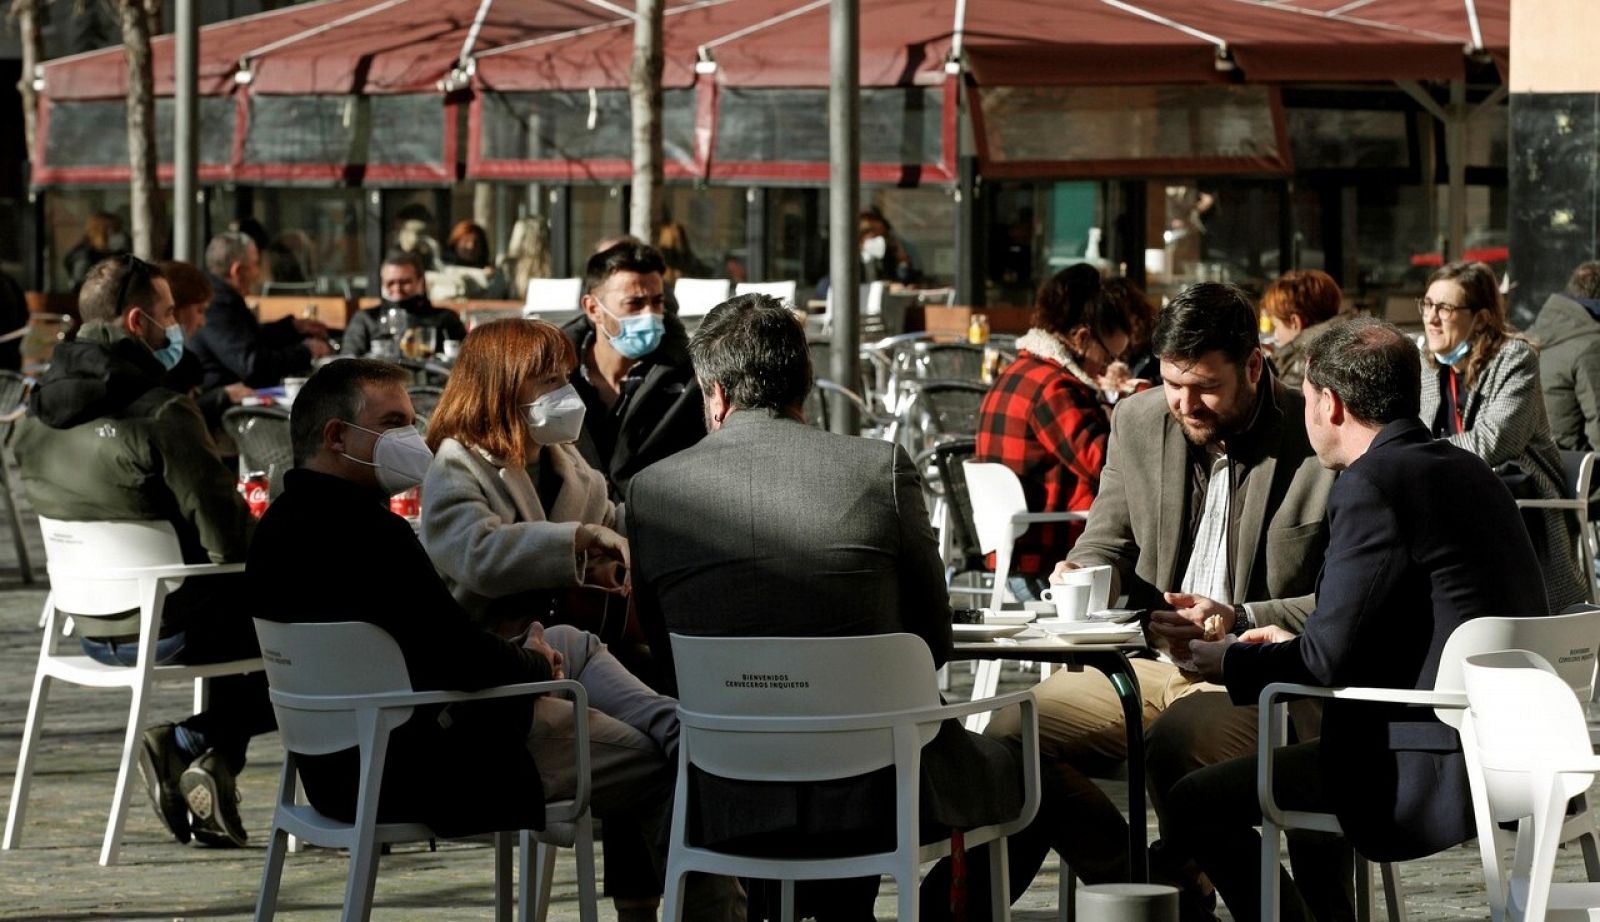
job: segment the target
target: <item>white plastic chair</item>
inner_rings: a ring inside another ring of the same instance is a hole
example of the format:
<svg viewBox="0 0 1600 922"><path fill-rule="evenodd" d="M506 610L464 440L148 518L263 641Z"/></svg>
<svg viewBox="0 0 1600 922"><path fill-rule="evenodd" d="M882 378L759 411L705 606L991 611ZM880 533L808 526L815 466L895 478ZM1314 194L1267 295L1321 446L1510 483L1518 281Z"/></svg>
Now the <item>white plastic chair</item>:
<svg viewBox="0 0 1600 922"><path fill-rule="evenodd" d="M681 922L684 875L696 871L782 881L783 920L794 919L794 881L892 875L898 886L898 920L917 922L919 864L949 854L948 841L918 846L921 748L935 736L942 721L980 711L1021 704L1025 803L1017 817L1002 824L964 831L968 848L990 841L993 918L1010 918L1005 839L1032 821L1039 802L1037 718L1032 692L1024 691L980 702L945 706L940 703L931 656L923 639L907 634L848 637L693 637L674 634L671 641L680 687L679 762L664 901L663 922ZM896 782L895 813L896 846L893 851L833 858L777 859L747 856L692 846L687 839L690 765L718 777L748 781L795 783L851 778L893 765Z"/></svg>
<svg viewBox="0 0 1600 922"><path fill-rule="evenodd" d="M757 283L743 282L736 284L734 291L734 295L742 295L752 293L764 294L777 299L792 307L796 307L804 311L805 305L796 303L798 288L798 283L794 281L778 281Z"/></svg>
<svg viewBox="0 0 1600 922"><path fill-rule="evenodd" d="M342 918L346 922L366 920L371 911L380 847L385 843L428 840L436 835L423 823L378 823L379 796L390 733L411 718L414 707L557 692L570 696L575 710L574 758L577 768L575 797L546 805L546 823L570 823L576 826L583 922L595 922L592 822L588 811L589 759L586 692L577 681L562 680L501 686L476 692L413 690L400 648L386 631L368 622L282 623L254 620L265 662L272 702L286 753L256 912L257 921L273 919L289 835L326 847L349 849L350 861ZM346 823L327 817L308 805L295 803L297 761L301 756L329 754L359 747L361 776L354 823ZM510 919L510 831L495 832L496 918ZM529 875L524 853L524 894Z"/></svg>
<svg viewBox="0 0 1600 922"><path fill-rule="evenodd" d="M99 863L107 866L116 862L134 784L134 760L146 719L150 686L156 681L194 680L194 708L204 710L206 678L260 671L261 660L256 658L201 665L154 665L164 600L189 577L243 572L243 565L185 565L173 526L163 521L69 522L40 517L52 590L47 602L42 642L27 715L2 847L10 850L20 844L33 765L51 683L54 679L85 687L130 689L131 702L117 779ZM73 616L80 623L136 610L139 614L137 665L129 667L101 664L80 653L57 652L62 621Z"/></svg>
<svg viewBox="0 0 1600 922"><path fill-rule="evenodd" d="M729 299L732 283L730 279L679 278L674 286L673 291L678 307L678 316L683 319L702 318L718 305Z"/></svg>
<svg viewBox="0 0 1600 922"><path fill-rule="evenodd" d="M1337 818L1331 814L1280 809L1273 798L1273 751L1287 743L1287 705L1291 699L1316 698L1385 702L1432 708L1439 719L1459 731L1466 703L1461 664L1470 655L1509 648L1534 650L1560 662L1562 680L1585 702L1594 688L1595 650L1600 638L1600 608L1568 614L1539 617L1478 617L1459 626L1445 642L1433 690L1352 687L1326 688L1277 682L1264 688L1259 699L1258 797L1263 814L1261 865L1262 896L1261 919L1274 922L1279 918L1278 871L1281 860L1280 829L1307 829L1343 834ZM1597 831L1588 810L1567 823L1562 841L1584 838L1586 855L1593 855ZM1403 919L1406 915L1396 867L1385 863L1383 873L1390 919ZM1357 856L1357 913L1361 919L1370 911L1369 873L1365 861Z"/></svg>
<svg viewBox="0 0 1600 922"><path fill-rule="evenodd" d="M1471 784L1481 859L1494 922L1542 922L1546 919L1590 920L1600 911L1600 883L1551 883L1556 854L1563 838L1564 816L1569 800L1587 791L1600 769L1600 758L1591 750L1582 701L1544 657L1524 649L1470 655L1463 664L1463 679L1470 710L1461 728ZM1500 824L1514 821L1518 824L1514 862L1507 879Z"/></svg>
<svg viewBox="0 0 1600 922"><path fill-rule="evenodd" d="M1594 543L1595 539L1589 520L1589 498L1596 455L1593 451L1583 455L1576 468L1574 482L1568 485L1573 489L1574 499L1520 499L1515 502L1519 509L1557 509L1571 512L1576 518L1579 536L1578 545L1579 558L1589 590L1589 602L1600 602L1600 582L1595 573L1596 548Z"/></svg>
<svg viewBox="0 0 1600 922"><path fill-rule="evenodd" d="M1014 541L1025 533L1030 525L1039 523L1087 521L1087 512L1029 512L1020 481L1012 470L1003 464L992 462L964 461L963 465L980 549L985 554L993 552L996 558L995 583L989 606L996 611L1003 607L1006 577L1009 573Z"/></svg>
<svg viewBox="0 0 1600 922"><path fill-rule="evenodd" d="M544 315L569 313L580 309L583 279L579 278L537 278L529 280L523 311L524 319L538 319Z"/></svg>

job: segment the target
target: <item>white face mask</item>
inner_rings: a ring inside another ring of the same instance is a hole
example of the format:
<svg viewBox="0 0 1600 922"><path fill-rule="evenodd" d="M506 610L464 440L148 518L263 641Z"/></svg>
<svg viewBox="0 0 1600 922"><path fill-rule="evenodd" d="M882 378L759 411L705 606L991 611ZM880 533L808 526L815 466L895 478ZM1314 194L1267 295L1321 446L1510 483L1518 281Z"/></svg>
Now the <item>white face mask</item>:
<svg viewBox="0 0 1600 922"><path fill-rule="evenodd" d="M353 462L375 468L380 486L392 496L418 485L423 481L434 457L420 432L413 426L396 427L379 433L347 422L350 427L377 436L371 461L363 460L344 453L344 457Z"/></svg>
<svg viewBox="0 0 1600 922"><path fill-rule="evenodd" d="M887 255L887 242L885 237L881 235L874 235L863 241L861 248L863 260L881 260Z"/></svg>
<svg viewBox="0 0 1600 922"><path fill-rule="evenodd" d="M536 399L531 403L524 406L525 416L534 440L542 446L573 442L577 440L581 432L586 409L582 399L573 385L569 383Z"/></svg>

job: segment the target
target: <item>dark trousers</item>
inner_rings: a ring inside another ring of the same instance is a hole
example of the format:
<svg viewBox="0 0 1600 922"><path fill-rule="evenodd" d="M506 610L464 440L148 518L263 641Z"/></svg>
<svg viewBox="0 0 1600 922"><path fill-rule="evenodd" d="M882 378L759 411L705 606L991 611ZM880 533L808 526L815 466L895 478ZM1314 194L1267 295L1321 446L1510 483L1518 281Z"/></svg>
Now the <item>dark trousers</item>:
<svg viewBox="0 0 1600 922"><path fill-rule="evenodd" d="M230 574L189 580L167 599L163 622L163 634L169 624L180 626L187 639L174 661L191 666L261 656L251 616L247 613L243 574ZM183 720L180 725L202 736L236 775L242 769L250 737L277 729L270 702L265 672L258 671L250 674L219 677L210 680L208 708Z"/></svg>
<svg viewBox="0 0 1600 922"><path fill-rule="evenodd" d="M1167 808L1167 827L1177 847L1197 860L1222 897L1236 922L1253 922L1260 919L1260 835L1254 827L1263 820L1256 792L1257 759L1252 755L1205 767L1186 776L1173 788ZM1353 919L1353 852L1343 838L1332 834L1301 831L1289 837L1289 853L1296 877L1279 868L1280 915L1285 922L1342 922ZM1274 798L1284 809L1317 812L1331 812L1320 762L1320 742L1314 741L1281 748L1274 755Z"/></svg>

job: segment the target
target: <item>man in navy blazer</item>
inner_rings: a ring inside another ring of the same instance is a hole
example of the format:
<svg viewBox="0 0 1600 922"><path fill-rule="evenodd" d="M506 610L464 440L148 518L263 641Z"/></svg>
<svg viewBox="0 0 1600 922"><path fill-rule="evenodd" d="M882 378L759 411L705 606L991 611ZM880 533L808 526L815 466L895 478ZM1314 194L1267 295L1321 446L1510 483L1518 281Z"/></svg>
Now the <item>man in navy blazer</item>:
<svg viewBox="0 0 1600 922"><path fill-rule="evenodd" d="M1310 348L1304 390L1307 433L1321 462L1341 473L1329 497L1330 542L1317 588L1317 605L1299 637L1275 625L1192 645L1197 670L1225 686L1236 704L1247 705L1270 683L1431 689L1444 645L1454 628L1475 617L1547 614L1541 570L1510 493L1481 458L1431 437L1418 418L1420 361L1416 347L1395 326L1363 318L1331 329ZM1373 861L1396 861L1425 856L1465 841L1475 833L1464 759L1455 733L1425 708L1336 700L1326 702L1321 737L1277 752L1275 795L1286 809L1333 812L1355 849ZM1251 756L1199 769L1174 787L1169 808L1179 843L1200 862L1237 921L1258 919L1260 898L1256 757ZM1317 918L1285 875L1281 915L1286 920ZM1297 876L1337 874L1338 868L1295 868Z"/></svg>

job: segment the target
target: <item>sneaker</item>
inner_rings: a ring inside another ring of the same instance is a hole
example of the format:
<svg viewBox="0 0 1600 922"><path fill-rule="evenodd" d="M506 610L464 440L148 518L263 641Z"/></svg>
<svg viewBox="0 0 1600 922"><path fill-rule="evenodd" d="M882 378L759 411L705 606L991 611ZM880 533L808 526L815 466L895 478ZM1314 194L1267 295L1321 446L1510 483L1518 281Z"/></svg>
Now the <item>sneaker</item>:
<svg viewBox="0 0 1600 922"><path fill-rule="evenodd" d="M204 845L226 847L243 847L248 838L237 810L239 798L233 774L215 750L209 750L183 772L180 781L182 795L193 818L192 831L196 839Z"/></svg>
<svg viewBox="0 0 1600 922"><path fill-rule="evenodd" d="M181 778L190 761L178 745L174 723L163 723L148 728L143 732L139 751L138 766L152 806L165 827L180 843L189 843L191 836L187 805L181 789Z"/></svg>

